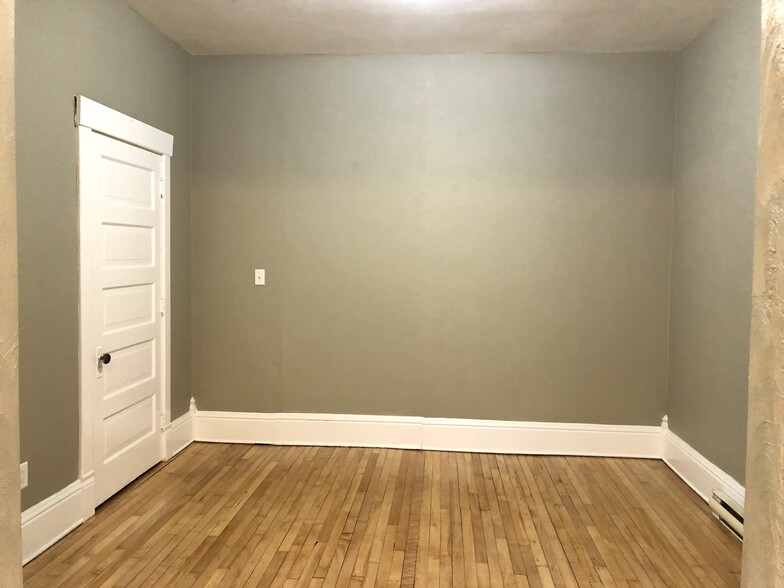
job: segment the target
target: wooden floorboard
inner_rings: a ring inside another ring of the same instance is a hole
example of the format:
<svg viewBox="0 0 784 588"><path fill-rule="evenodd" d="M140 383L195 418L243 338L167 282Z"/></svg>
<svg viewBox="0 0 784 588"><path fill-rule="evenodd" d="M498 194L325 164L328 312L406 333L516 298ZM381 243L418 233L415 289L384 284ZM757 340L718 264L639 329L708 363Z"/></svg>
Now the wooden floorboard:
<svg viewBox="0 0 784 588"><path fill-rule="evenodd" d="M365 587L369 586L448 587L739 586L742 545L712 517L705 503L658 460L497 455L362 448L285 447L196 443L167 464L154 469L98 508L95 516L23 568L26 587L161 586Z"/></svg>

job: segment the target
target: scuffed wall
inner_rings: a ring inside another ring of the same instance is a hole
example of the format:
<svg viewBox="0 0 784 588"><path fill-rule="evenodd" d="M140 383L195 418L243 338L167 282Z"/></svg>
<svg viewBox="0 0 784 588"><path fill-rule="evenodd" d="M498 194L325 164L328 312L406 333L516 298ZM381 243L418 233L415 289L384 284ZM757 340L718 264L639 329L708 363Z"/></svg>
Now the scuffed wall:
<svg viewBox="0 0 784 588"><path fill-rule="evenodd" d="M15 142L14 115L14 0L0 0L0 586L11 588L21 585L21 548L20 525L18 380L18 314L16 224Z"/></svg>
<svg viewBox="0 0 784 588"><path fill-rule="evenodd" d="M743 585L750 588L784 586L784 369L784 235L781 226L784 221L784 4L778 0L764 0L762 7L762 77L760 139L756 212L750 367L746 512L746 539L744 547Z"/></svg>

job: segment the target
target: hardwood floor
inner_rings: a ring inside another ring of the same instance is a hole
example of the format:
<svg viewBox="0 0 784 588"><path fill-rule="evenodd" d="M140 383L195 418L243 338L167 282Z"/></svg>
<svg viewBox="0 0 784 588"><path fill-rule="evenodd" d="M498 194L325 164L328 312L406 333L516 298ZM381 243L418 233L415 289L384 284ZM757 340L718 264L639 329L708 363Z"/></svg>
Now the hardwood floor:
<svg viewBox="0 0 784 588"><path fill-rule="evenodd" d="M157 467L99 508L94 517L25 567L25 585L51 588L57 586L308 586L331 587L390 586L712 586L738 586L742 545L714 520L705 504L659 460L516 456L373 449L194 444L166 465Z"/></svg>

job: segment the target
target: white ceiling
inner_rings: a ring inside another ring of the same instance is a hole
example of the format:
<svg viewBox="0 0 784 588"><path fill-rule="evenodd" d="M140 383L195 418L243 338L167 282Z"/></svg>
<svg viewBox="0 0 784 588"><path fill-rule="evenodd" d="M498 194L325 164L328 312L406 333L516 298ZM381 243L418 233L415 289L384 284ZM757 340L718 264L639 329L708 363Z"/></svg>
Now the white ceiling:
<svg viewBox="0 0 784 588"><path fill-rule="evenodd" d="M129 4L162 32L192 54L367 54L390 53L505 53L538 52L621 52L678 50L704 30L713 19L735 0L126 0Z"/></svg>

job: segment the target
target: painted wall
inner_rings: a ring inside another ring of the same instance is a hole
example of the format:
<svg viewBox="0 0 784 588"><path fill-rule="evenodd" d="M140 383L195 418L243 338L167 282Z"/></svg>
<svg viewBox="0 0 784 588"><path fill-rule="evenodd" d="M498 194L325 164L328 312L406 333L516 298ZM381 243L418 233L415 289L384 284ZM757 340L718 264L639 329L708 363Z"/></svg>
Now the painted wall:
<svg viewBox="0 0 784 588"><path fill-rule="evenodd" d="M784 199L784 53L784 12L780 0L762 0L761 107L759 133L759 161L754 236L753 287L748 428L748 452L746 509L745 513L742 586L748 588L763 586L784 586L784 450L784 382L781 369L784 352L784 276L782 263L784 211L781 204Z"/></svg>
<svg viewBox="0 0 784 588"><path fill-rule="evenodd" d="M347 57L193 57L193 386L200 410L357 413L657 425L665 413L675 56L668 54L583 55L534 55ZM253 268L267 268L267 287L253 287Z"/></svg>
<svg viewBox="0 0 784 588"><path fill-rule="evenodd" d="M9 588L22 587L21 558L20 478L19 459L18 311L15 154L14 63L14 0L0 0L0 585Z"/></svg>
<svg viewBox="0 0 784 588"><path fill-rule="evenodd" d="M757 161L757 123L759 110L760 0L740 0L702 35L679 54L678 99L672 265L669 390L668 409L670 428L690 445L742 483L744 479L745 460L755 176Z"/></svg>
<svg viewBox="0 0 784 588"><path fill-rule="evenodd" d="M27 0L18 3L17 26L18 181L19 203L21 447L23 460L29 460L30 485L23 493L23 504L27 508L76 480L78 460L78 256L76 172L77 166L77 134L73 121L73 96L80 93L175 135L172 186L172 319L173 337L172 409L175 417L187 411L190 394L190 56L167 39L119 0Z"/></svg>

